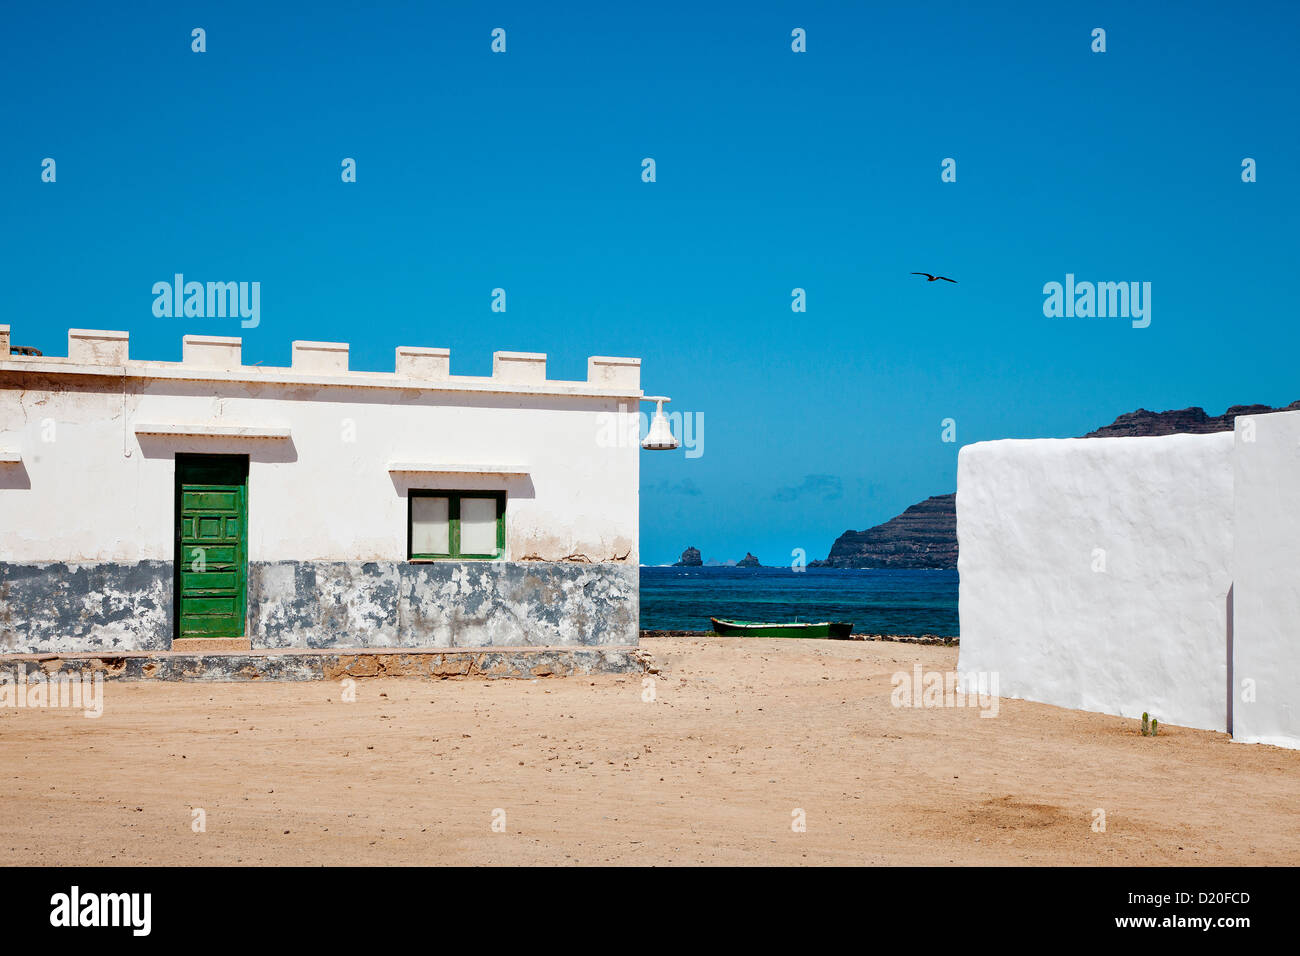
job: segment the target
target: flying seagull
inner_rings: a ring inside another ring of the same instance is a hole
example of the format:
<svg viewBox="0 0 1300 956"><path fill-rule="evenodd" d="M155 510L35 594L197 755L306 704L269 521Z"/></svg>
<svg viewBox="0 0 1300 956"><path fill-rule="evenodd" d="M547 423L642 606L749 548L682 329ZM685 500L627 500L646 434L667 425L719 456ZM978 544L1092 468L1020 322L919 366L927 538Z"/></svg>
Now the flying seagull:
<svg viewBox="0 0 1300 956"><path fill-rule="evenodd" d="M937 276L922 272L912 272L913 275L922 275L927 277L927 281L932 282L937 280L941 280L956 283L957 280L942 276Z"/></svg>

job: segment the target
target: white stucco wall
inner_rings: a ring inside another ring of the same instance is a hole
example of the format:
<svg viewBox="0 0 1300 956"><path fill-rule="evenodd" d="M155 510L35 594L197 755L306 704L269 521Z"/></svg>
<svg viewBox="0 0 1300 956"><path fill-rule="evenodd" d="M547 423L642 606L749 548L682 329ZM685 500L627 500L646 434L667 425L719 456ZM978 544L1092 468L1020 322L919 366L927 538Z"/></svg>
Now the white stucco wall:
<svg viewBox="0 0 1300 956"><path fill-rule="evenodd" d="M1236 420L1234 453L1235 533L1234 537L1233 736L1238 741L1300 747L1300 411L1241 417Z"/></svg>
<svg viewBox="0 0 1300 956"><path fill-rule="evenodd" d="M1001 695L1136 718L1145 710L1165 723L1226 731L1227 601L1231 581L1233 485L1232 434L1216 435L986 442L963 447L959 453L957 505L960 587L960 671L998 672Z"/></svg>
<svg viewBox="0 0 1300 956"><path fill-rule="evenodd" d="M249 458L249 560L406 560L407 488L503 489L508 493L506 559L534 556L553 561L578 552L597 562L617 557L637 565L639 452L635 438L638 386L604 389L613 395L581 395L581 383L558 383L548 395L544 363L521 353L503 353L525 368L495 391L411 388L349 387L347 371L317 373L331 385L149 377L149 363L131 367L126 377L34 374L30 364L2 363L15 375L0 392L0 451L21 460L0 464L0 560L17 563L132 561L173 558L174 457L177 452L248 454ZM289 429L289 439L137 435L141 425L171 423ZM519 466L523 476L389 473L389 463ZM627 421L632 440L610 443L610 414ZM472 388L492 385L491 379L466 379ZM605 383L596 382L587 391L600 392Z"/></svg>

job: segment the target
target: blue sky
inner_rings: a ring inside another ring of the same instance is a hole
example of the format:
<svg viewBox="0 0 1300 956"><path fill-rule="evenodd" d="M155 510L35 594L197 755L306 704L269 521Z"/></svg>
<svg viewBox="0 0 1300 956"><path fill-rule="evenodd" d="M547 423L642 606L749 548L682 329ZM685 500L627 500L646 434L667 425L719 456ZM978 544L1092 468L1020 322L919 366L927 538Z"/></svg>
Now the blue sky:
<svg viewBox="0 0 1300 956"><path fill-rule="evenodd" d="M4 312L16 342L64 355L67 327L129 329L135 357L178 360L182 333L243 334L245 361L287 365L294 338L350 341L353 367L391 370L395 344L449 346L454 374L488 374L494 349L547 351L551 377L583 378L588 354L641 355L646 391L674 396L672 409L704 415L703 454L642 453L642 560L660 564L694 544L709 558L787 563L795 547L822 558L839 532L882 522L920 498L953 490L958 445L991 438L1080 435L1126 411L1300 399L1292 285L1297 248L1296 4L924 4L313 4L292 12L251 3L7 6L0 43ZM150 286L179 271L194 279L261 281L262 325L241 331L236 320L154 318ZM1042 286L1069 273L1083 280L1152 282L1152 321L1044 318ZM358 182L340 182L341 158L357 158ZM489 312L492 288L507 289L508 312ZM191 28L207 30L207 53L191 53ZM489 51L492 28L507 30L506 54ZM957 183L939 181L943 158L957 159ZM57 183L40 182L42 158L57 160ZM807 289L807 313L790 312L793 288ZM1241 182L1242 158L1258 161L1258 182ZM913 269L953 276L959 284L923 282ZM641 182L642 158L656 159L657 183ZM793 28L807 30L807 53L790 51ZM1105 54L1090 51L1094 27L1107 30ZM944 418L955 419L957 443L940 441Z"/></svg>

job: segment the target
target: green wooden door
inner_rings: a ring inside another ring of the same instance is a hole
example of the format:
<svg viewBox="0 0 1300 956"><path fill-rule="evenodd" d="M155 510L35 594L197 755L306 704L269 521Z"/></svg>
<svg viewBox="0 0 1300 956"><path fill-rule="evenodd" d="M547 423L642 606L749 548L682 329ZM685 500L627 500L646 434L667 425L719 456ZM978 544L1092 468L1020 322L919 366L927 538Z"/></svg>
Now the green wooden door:
<svg viewBox="0 0 1300 956"><path fill-rule="evenodd" d="M248 462L247 456L197 455L176 455L176 636L180 638L241 638L245 633L247 590L247 490Z"/></svg>

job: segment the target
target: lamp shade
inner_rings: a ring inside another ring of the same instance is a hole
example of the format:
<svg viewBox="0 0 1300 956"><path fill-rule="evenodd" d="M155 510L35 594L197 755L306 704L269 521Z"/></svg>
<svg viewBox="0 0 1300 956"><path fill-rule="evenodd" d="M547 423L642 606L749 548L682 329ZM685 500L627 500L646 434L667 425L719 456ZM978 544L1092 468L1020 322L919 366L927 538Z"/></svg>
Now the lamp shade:
<svg viewBox="0 0 1300 956"><path fill-rule="evenodd" d="M647 396L644 400L657 402L656 409L645 439L641 443L641 448L649 450L672 450L679 447L679 442L673 434L670 423L663 411L663 404L671 400L667 397L657 396Z"/></svg>

